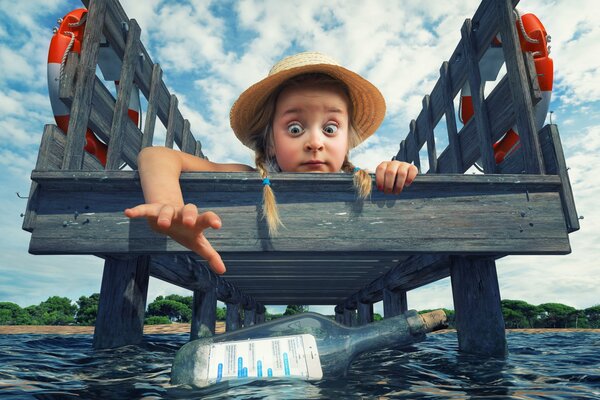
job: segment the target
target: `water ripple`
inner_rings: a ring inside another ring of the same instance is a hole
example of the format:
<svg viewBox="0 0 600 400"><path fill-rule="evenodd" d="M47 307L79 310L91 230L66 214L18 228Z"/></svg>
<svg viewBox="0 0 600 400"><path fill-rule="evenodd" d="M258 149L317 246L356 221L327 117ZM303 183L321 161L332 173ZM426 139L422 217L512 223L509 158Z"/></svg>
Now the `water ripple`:
<svg viewBox="0 0 600 400"><path fill-rule="evenodd" d="M510 356L506 359L486 359L457 352L456 333L430 335L426 341L404 349L388 349L365 355L354 361L345 379L327 379L314 383L281 380L257 381L238 386L222 384L201 390L187 386L174 386L169 383L172 360L178 348L187 341L187 334L146 335L144 344L109 350L92 350L92 335L0 335L0 398L5 399L61 399L90 398L183 399L309 399L332 398L355 399L369 398L390 399L394 398L427 399L440 398L463 399L478 398L501 399L561 399L565 398L600 399L600 342L598 334L586 332L542 333L535 334L511 332L508 336Z"/></svg>

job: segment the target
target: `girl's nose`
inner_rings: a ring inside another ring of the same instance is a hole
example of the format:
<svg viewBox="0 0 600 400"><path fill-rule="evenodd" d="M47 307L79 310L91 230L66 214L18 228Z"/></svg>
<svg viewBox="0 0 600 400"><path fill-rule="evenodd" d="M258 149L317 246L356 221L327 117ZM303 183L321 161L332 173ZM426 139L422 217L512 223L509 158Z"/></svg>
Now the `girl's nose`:
<svg viewBox="0 0 600 400"><path fill-rule="evenodd" d="M322 133L320 129L316 128L311 128L307 133L306 138L305 145L305 150L310 151L322 150L323 146Z"/></svg>

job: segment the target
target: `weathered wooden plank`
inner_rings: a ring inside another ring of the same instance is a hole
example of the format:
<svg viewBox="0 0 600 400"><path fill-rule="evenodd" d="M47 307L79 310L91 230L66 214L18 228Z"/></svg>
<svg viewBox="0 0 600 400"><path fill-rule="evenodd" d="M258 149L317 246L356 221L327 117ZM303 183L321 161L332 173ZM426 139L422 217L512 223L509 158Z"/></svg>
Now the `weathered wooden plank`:
<svg viewBox="0 0 600 400"><path fill-rule="evenodd" d="M477 53L476 43L473 37L471 22L468 18L461 28L462 41L464 45L465 59L467 65L468 75L468 79L472 100L474 112L473 118L476 124L479 141L479 148L481 155L483 168L485 173L495 173L497 168L495 163L492 143L492 132L487 105L484 101L484 93L479 68L479 60Z"/></svg>
<svg viewBox="0 0 600 400"><path fill-rule="evenodd" d="M107 0L95 0L89 9L84 36L81 57L77 70L78 83L75 88L73 103L70 110L70 115L67 140L62 169L71 170L78 170L82 168L85 139L85 135L88 125L88 120L92 106L92 91L88 89L93 85L95 74L99 44L106 11Z"/></svg>
<svg viewBox="0 0 600 400"><path fill-rule="evenodd" d="M141 342L143 334L144 317L149 277L149 257L144 256L123 260L107 259L105 263L94 335L93 346L97 349L113 348L131 344L137 344Z"/></svg>
<svg viewBox="0 0 600 400"><path fill-rule="evenodd" d="M216 288L212 288L205 291L194 290L193 295L193 301L191 327L190 336L190 340L195 340L202 337L213 336L215 333L217 298L216 293Z"/></svg>
<svg viewBox="0 0 600 400"><path fill-rule="evenodd" d="M152 72L150 91L147 108L142 141L141 147L143 148L152 146L156 121L158 92L162 78L162 70L159 64L154 64Z"/></svg>
<svg viewBox="0 0 600 400"><path fill-rule="evenodd" d="M119 89L112 119L112 123L110 133L110 139L107 156L106 170L117 170L121 164L121 156L125 141L125 136L126 132L123 128L123 121L129 118L128 111L131 92L134 86L134 76L138 54L139 40L141 31L139 26L136 21L133 19L129 21L129 26L124 54L119 81Z"/></svg>
<svg viewBox="0 0 600 400"><path fill-rule="evenodd" d="M408 310L407 304L407 300L406 291L402 290L390 290L383 288L383 301L384 317L388 318L402 314Z"/></svg>
<svg viewBox="0 0 600 400"><path fill-rule="evenodd" d="M511 0L497 1L496 7L500 22L500 33L502 37L502 46L506 63L507 73L512 95L512 105L514 109L521 145L524 150L524 160L526 167L526 172L531 174L544 173L544 167L537 132L535 126L530 87L528 83L528 76L521 50L514 20L514 12Z"/></svg>
<svg viewBox="0 0 600 400"><path fill-rule="evenodd" d="M469 259L462 257L454 257L452 261L451 278L455 313L455 321L458 333L459 351L487 356L505 357L507 353L507 348L504 322L502 314L499 289L495 263L492 259Z"/></svg>
<svg viewBox="0 0 600 400"><path fill-rule="evenodd" d="M223 252L262 251L267 248L277 251L301 251L309 247L335 249L339 251L368 251L406 254L428 252L443 254L561 254L569 251L560 201L560 179L556 177L442 175L437 177L421 176L399 197L374 192L370 201L362 202L357 200L350 184L351 177L338 174L318 177L321 193L315 191L315 177L282 174L271 181L277 195L281 215L289 233L273 238L267 236L261 210L261 180L252 173L221 174L218 179L210 179L215 173L192 173L181 180L186 199L220 215L224 228L205 232L213 244ZM43 184L42 201L32 238L31 251L37 253L75 252L80 254L185 252L184 248L172 241L151 231L144 220L130 220L123 216L122 209L142 201L138 180L131 180L135 174L122 171L108 173L85 172L77 174L49 171L32 173L33 179ZM84 219L74 220L74 210L86 214ZM79 244L75 248L68 244L76 238ZM319 214L313 213L315 203L319 203ZM407 237L398 242L395 237ZM202 174L209 179L198 179Z"/></svg>
<svg viewBox="0 0 600 400"><path fill-rule="evenodd" d="M175 95L171 95L170 99L169 108L169 112L165 143L165 147L173 148L175 136L175 132L177 124L177 110L178 100Z"/></svg>

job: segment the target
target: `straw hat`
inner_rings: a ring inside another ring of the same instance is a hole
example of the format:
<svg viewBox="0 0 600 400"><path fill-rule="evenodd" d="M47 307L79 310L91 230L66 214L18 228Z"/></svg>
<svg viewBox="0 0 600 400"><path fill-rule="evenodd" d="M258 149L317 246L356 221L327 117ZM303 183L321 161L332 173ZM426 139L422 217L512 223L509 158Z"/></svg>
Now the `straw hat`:
<svg viewBox="0 0 600 400"><path fill-rule="evenodd" d="M250 123L263 107L268 97L285 81L295 76L307 73L322 73L342 81L348 88L352 104L354 125L360 133L360 143L372 135L383 121L386 109L385 101L379 90L371 83L357 74L339 65L336 61L325 55L315 52L304 52L285 58L274 65L267 77L250 87L242 93L233 105L230 114L230 124L238 139L245 145L252 148L249 138L248 128Z"/></svg>

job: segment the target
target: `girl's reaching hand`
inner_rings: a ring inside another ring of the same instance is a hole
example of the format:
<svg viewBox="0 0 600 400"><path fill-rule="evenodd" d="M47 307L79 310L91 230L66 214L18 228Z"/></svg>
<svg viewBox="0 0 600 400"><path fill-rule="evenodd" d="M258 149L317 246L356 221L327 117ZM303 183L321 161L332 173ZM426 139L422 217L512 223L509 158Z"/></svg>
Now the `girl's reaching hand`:
<svg viewBox="0 0 600 400"><path fill-rule="evenodd" d="M182 207L176 207L169 204L157 203L143 204L125 210L125 215L130 218L147 218L150 227L156 232L167 235L182 245L188 248L205 259L208 263L211 270L218 274L224 273L226 269L220 255L217 253L202 232L208 228L220 229L221 225L221 220L215 213L210 211L199 214L197 207L193 204L187 204Z"/></svg>
<svg viewBox="0 0 600 400"><path fill-rule="evenodd" d="M382 191L386 194L400 194L404 186L409 186L414 180L418 173L418 169L414 165L404 162L394 160L381 162L376 169L376 182L378 190Z"/></svg>

